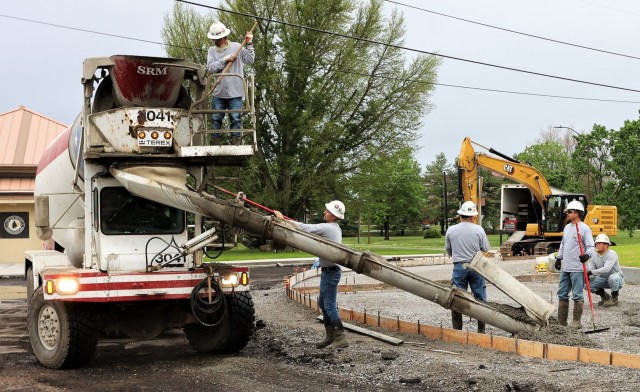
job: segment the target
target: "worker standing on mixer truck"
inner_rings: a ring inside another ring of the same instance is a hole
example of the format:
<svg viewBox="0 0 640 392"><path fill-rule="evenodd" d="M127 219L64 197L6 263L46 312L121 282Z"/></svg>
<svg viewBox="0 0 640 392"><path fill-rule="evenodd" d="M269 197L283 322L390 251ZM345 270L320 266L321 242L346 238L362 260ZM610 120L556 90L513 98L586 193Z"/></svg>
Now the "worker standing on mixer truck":
<svg viewBox="0 0 640 392"><path fill-rule="evenodd" d="M341 268L333 262L319 257L319 264L321 271L320 290L318 298L318 304L322 312L326 335L324 339L316 343L316 348L344 348L349 346L344 332L344 327L341 321L337 305L337 290L338 284L341 278ZM343 203L339 200L335 200L325 204L325 209L323 216L326 223L312 224L307 224L295 222L296 227L300 230L321 236L338 243L342 243L342 234L341 229L337 222L340 219L344 219L345 207ZM284 219L283 214L277 210L273 212L277 218Z"/></svg>
<svg viewBox="0 0 640 392"><path fill-rule="evenodd" d="M245 64L251 65L254 61L255 55L253 44L253 33L247 32L245 36L246 45L242 47L240 43L229 41L227 37L231 32L222 22L215 22L210 27L207 37L212 40L213 45L208 49L207 68L210 73L221 73L230 62L231 64L225 73L244 76L243 69ZM242 129L242 119L240 110L242 109L244 94L244 87L243 80L236 76L221 77L214 90L212 98L212 110L235 110L229 113L231 130ZM221 129L225 112L212 113L212 129L216 130ZM231 143L238 146L241 142L241 132L232 132ZM220 144L221 134L213 133L214 144Z"/></svg>
<svg viewBox="0 0 640 392"><path fill-rule="evenodd" d="M591 284L590 283L591 292L597 294L602 298L597 304L606 307L617 306L618 302L619 290L623 287L624 283L623 273L620 267L618 255L615 251L609 249L610 243L609 237L603 233L597 236L595 240L596 253L589 263L590 268L588 274ZM611 289L611 296L606 292L605 288Z"/></svg>
<svg viewBox="0 0 640 392"><path fill-rule="evenodd" d="M476 204L471 201L465 201L457 212L459 215L460 223L453 226L449 227L445 235L445 246L447 254L452 257L454 266L452 276L452 285L466 291L469 286L476 300L486 302L486 283L483 277L475 271L465 268L471 262L478 251L488 252L490 249L489 241L482 227L474 223L474 217L478 215ZM463 325L462 314L452 310L452 324L454 329L461 330ZM485 323L478 320L478 333L485 333Z"/></svg>
<svg viewBox="0 0 640 392"><path fill-rule="evenodd" d="M594 241L590 227L582 221L585 212L582 203L574 200L568 203L565 210L569 223L564 228L555 267L561 271L557 293L559 301L558 310L558 321L560 325L566 326L569 312L569 295L571 294L574 303L573 312L573 320L569 327L576 329L581 329L581 319L583 312L584 298L583 291L585 287L584 273L582 264L594 256Z"/></svg>

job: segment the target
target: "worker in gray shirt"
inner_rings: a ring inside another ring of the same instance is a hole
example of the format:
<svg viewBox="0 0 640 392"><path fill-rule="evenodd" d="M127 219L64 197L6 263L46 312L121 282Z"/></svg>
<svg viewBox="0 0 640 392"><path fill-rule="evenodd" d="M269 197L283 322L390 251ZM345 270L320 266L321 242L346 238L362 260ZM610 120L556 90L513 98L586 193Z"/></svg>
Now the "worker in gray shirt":
<svg viewBox="0 0 640 392"><path fill-rule="evenodd" d="M235 110L229 114L231 129L242 129L242 119L240 110L242 109L244 96L244 64L254 64L255 55L251 32L247 32L245 36L246 45L242 47L240 43L229 41L227 37L231 32L222 22L215 22L210 27L207 37L212 40L213 45L208 49L207 68L210 73L220 73L230 62L231 64L225 73L230 76L219 76L220 80L214 90L212 98L212 110ZM212 130L221 129L225 113L212 113ZM232 144L237 145L241 143L241 132L232 132L231 137ZM220 144L220 134L213 133L214 144ZM232 74L240 75L241 77L236 76Z"/></svg>
<svg viewBox="0 0 640 392"><path fill-rule="evenodd" d="M470 287L475 299L479 301L486 301L486 283L483 277L476 272L466 268L466 267L474 258L478 251L488 252L490 249L489 241L482 227L474 223L474 217L478 215L476 204L471 201L465 201L457 212L459 215L460 222L447 230L445 237L445 248L448 255L452 257L453 261L452 285L465 291ZM461 330L463 325L462 314L452 310L452 324L454 329ZM478 320L478 333L485 333L485 323Z"/></svg>
<svg viewBox="0 0 640 392"><path fill-rule="evenodd" d="M583 204L575 199L567 204L565 211L569 222L563 229L563 234L556 260L556 268L560 269L560 276L557 293L558 297L558 321L560 325L566 326L569 312L569 296L573 301L573 321L568 325L573 329L582 329L581 321L584 305L584 296L583 292L585 287L584 269L583 265L595 254L592 232L590 227L582 221L586 214Z"/></svg>
<svg viewBox="0 0 640 392"><path fill-rule="evenodd" d="M617 306L618 304L619 291L624 285L624 280L623 273L620 267L618 255L615 251L608 249L611 243L608 236L603 233L596 237L595 242L596 252L594 256L589 262L589 269L588 274L590 281L591 292L599 295L601 299L598 304L606 307ZM611 296L606 292L605 288L611 288Z"/></svg>
<svg viewBox="0 0 640 392"><path fill-rule="evenodd" d="M320 289L318 300L319 307L322 311L326 334L324 339L316 343L316 348L344 348L349 346L344 332L344 327L341 321L337 305L337 289L341 276L341 270L339 266L329 260L323 258L319 258L319 266L321 270ZM342 243L342 232L340 227L337 222L340 219L344 219L345 207L343 203L339 200L335 200L325 204L325 209L323 216L325 223L313 224L308 224L295 222L296 227L301 230L310 233L323 237L338 243ZM274 211L274 215L278 218L283 219L284 217L280 211Z"/></svg>

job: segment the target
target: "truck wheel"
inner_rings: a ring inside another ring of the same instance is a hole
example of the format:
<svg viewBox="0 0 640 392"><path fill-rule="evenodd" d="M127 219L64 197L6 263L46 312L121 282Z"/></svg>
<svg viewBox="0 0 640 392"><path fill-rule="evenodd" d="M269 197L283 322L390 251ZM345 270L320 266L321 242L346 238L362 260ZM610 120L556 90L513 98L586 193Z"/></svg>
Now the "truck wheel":
<svg viewBox="0 0 640 392"><path fill-rule="evenodd" d="M86 314L80 311L77 304L67 304L57 301L45 301L43 296L42 287L38 287L30 299L28 307L27 323L29 336L33 352L37 359L42 365L53 369L81 367L90 361L95 351L97 344L97 335L95 317L90 314Z"/></svg>
<svg viewBox="0 0 640 392"><path fill-rule="evenodd" d="M218 325L214 327L209 327L198 324L189 324L184 327L185 334L190 344L197 352L223 354L237 352L244 348L251 338L255 324L255 312L251 294L247 292L237 292L226 296L228 308L227 309L227 314L222 322Z"/></svg>

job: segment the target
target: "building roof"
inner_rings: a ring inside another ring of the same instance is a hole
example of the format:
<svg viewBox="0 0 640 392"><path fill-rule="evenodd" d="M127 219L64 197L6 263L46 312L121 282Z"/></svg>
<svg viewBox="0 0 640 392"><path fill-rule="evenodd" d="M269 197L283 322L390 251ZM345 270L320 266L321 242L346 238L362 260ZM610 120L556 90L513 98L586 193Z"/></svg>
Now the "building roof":
<svg viewBox="0 0 640 392"><path fill-rule="evenodd" d="M61 133L69 126L58 122L21 106L17 109L4 113L0 113L0 156L0 193L16 193L33 192L34 179L37 166L40 159L47 146Z"/></svg>

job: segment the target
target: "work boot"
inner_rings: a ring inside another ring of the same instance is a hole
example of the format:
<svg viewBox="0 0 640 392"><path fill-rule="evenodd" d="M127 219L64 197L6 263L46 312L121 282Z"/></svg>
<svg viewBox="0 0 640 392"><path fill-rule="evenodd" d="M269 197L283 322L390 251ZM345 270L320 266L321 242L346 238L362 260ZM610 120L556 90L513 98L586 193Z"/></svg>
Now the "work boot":
<svg viewBox="0 0 640 392"><path fill-rule="evenodd" d="M485 322L479 321L478 322L478 327L477 329L478 333L485 333L485 330L486 326Z"/></svg>
<svg viewBox="0 0 640 392"><path fill-rule="evenodd" d="M605 290L604 288L600 288L594 293L601 297L601 300L597 302L599 306L603 306L604 302L608 301L611 297Z"/></svg>
<svg viewBox="0 0 640 392"><path fill-rule="evenodd" d="M573 320L569 326L573 329L577 330L582 328L581 321L582 316L583 312L583 302L578 302L574 301L573 314Z"/></svg>
<svg viewBox="0 0 640 392"><path fill-rule="evenodd" d="M567 300L561 300L559 301L558 312L558 320L559 324L563 326L567 326L568 311L569 305L569 301Z"/></svg>
<svg viewBox="0 0 640 392"><path fill-rule="evenodd" d="M453 329L462 330L463 322L461 313L453 311L451 311L452 319L452 327Z"/></svg>
<svg viewBox="0 0 640 392"><path fill-rule="evenodd" d="M335 337L334 331L331 325L329 325L325 324L325 327L326 335L324 339L316 343L315 345L317 349L321 349L326 347L330 345L334 341Z"/></svg>
<svg viewBox="0 0 640 392"><path fill-rule="evenodd" d="M334 349L345 348L349 346L348 340L347 342L346 337L344 332L344 328L340 319L336 321L331 323L331 327L333 330L333 336L334 340L329 346L329 348Z"/></svg>
<svg viewBox="0 0 640 392"><path fill-rule="evenodd" d="M617 291L612 291L611 296L611 298L604 302L603 305L605 307L619 306L618 298L619 296L619 292Z"/></svg>

